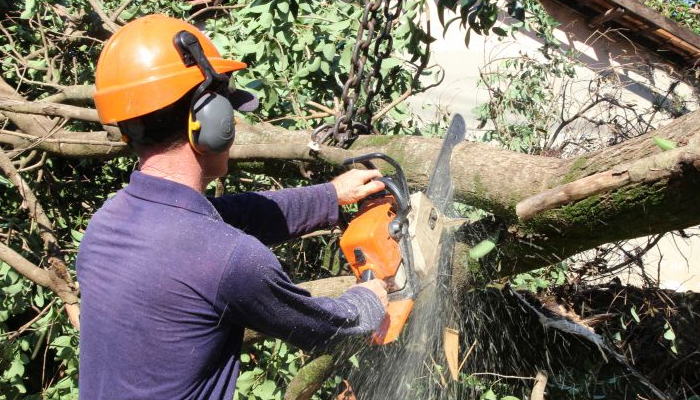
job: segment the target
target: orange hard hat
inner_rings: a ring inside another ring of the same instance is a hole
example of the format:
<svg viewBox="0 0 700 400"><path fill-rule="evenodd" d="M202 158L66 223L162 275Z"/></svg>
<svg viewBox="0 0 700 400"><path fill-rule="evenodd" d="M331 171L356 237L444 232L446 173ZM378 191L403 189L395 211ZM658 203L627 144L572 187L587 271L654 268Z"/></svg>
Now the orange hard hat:
<svg viewBox="0 0 700 400"><path fill-rule="evenodd" d="M174 38L177 33L183 30L189 31L198 38L205 55L217 73L225 73L245 68L246 64L238 61L223 59L211 41L194 26L183 21L163 15L150 15L132 21L117 31L104 46L97 63L94 100L101 122L106 124L123 121L148 114L172 104L181 98L188 92L204 81L204 75L196 65L186 67L174 43Z"/></svg>

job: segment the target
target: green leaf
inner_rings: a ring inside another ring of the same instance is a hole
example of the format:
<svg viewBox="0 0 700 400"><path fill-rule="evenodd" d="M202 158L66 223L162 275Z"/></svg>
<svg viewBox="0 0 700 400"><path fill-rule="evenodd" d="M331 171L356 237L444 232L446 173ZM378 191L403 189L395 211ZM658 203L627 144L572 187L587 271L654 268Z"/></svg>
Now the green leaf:
<svg viewBox="0 0 700 400"><path fill-rule="evenodd" d="M24 6L24 10L21 14L19 18L27 20L32 18L36 12L37 8L37 5L36 0L26 0Z"/></svg>
<svg viewBox="0 0 700 400"><path fill-rule="evenodd" d="M326 75L330 75L330 64L327 62L322 60L320 68L322 72Z"/></svg>
<svg viewBox="0 0 700 400"><path fill-rule="evenodd" d="M478 260L482 258L491 252L497 246L494 242L488 239L483 241L472 247L469 251L469 258L473 260Z"/></svg>
<svg viewBox="0 0 700 400"><path fill-rule="evenodd" d="M676 336L672 328L669 326L667 330L665 332L663 336L666 340L670 341L674 341L676 338Z"/></svg>
<svg viewBox="0 0 700 400"><path fill-rule="evenodd" d="M177 4L177 6L178 8L183 11L189 11L191 8L192 10L193 5L188 3L182 2L181 2Z"/></svg>
<svg viewBox="0 0 700 400"><path fill-rule="evenodd" d="M234 53L242 55L256 53L260 45L250 40L239 42L232 45L232 49Z"/></svg>
<svg viewBox="0 0 700 400"><path fill-rule="evenodd" d="M661 149L665 151L671 150L677 148L677 146L675 142L669 141L671 140L661 138L654 136L653 139L654 143Z"/></svg>
<svg viewBox="0 0 700 400"><path fill-rule="evenodd" d="M640 319L636 311L635 307L633 307L630 309L630 313L635 321L638 323L640 322Z"/></svg>
<svg viewBox="0 0 700 400"><path fill-rule="evenodd" d="M277 6L278 9L281 13L286 14L289 12L289 3L283 2L279 2L278 1Z"/></svg>
<svg viewBox="0 0 700 400"><path fill-rule="evenodd" d="M499 36L504 37L508 35L507 30L506 32L503 28L497 27L493 27L492 30L492 32Z"/></svg>
<svg viewBox="0 0 700 400"><path fill-rule="evenodd" d="M10 365L9 369L5 371L5 376L9 378L13 377L14 376L18 376L20 377L24 375L25 367L24 365L19 358L15 358Z"/></svg>
<svg viewBox="0 0 700 400"><path fill-rule="evenodd" d="M119 14L119 18L120 18L126 21L130 21L135 16L138 9L139 8L135 7L131 9L126 9Z"/></svg>
<svg viewBox="0 0 700 400"><path fill-rule="evenodd" d="M350 357L348 361L354 366L352 367L359 369L359 361L357 355L352 355L354 356Z"/></svg>
<svg viewBox="0 0 700 400"><path fill-rule="evenodd" d="M270 13L265 13L260 16L259 24L260 22L260 27L264 29L267 29L272 26L273 20L273 15Z"/></svg>
<svg viewBox="0 0 700 400"><path fill-rule="evenodd" d="M211 40L214 45L219 53L223 54L226 53L228 47L230 43L230 41L228 37L222 34L218 33L217 33L215 34L214 34Z"/></svg>
<svg viewBox="0 0 700 400"><path fill-rule="evenodd" d="M311 63L308 67L308 71L312 73L317 71L320 67L321 63L321 57L316 57Z"/></svg>
<svg viewBox="0 0 700 400"><path fill-rule="evenodd" d="M271 380L265 380L262 384L259 385L253 390L253 394L259 397L264 400L272 399L275 392L277 388L275 382Z"/></svg>
<svg viewBox="0 0 700 400"><path fill-rule="evenodd" d="M502 396L500 400L521 400L520 398L512 396L504 396L503 398Z"/></svg>
<svg viewBox="0 0 700 400"><path fill-rule="evenodd" d="M24 286L23 282L21 281L20 281L12 285L10 285L1 289L6 295L13 296L17 294L23 290Z"/></svg>
<svg viewBox="0 0 700 400"><path fill-rule="evenodd" d="M71 236L75 242L79 243L81 242L84 235L84 233L82 232L71 229Z"/></svg>
<svg viewBox="0 0 700 400"><path fill-rule="evenodd" d="M28 62L29 67L33 69L39 69L44 68L48 65L47 64L46 60L42 58L43 59L37 60L32 60Z"/></svg>
<svg viewBox="0 0 700 400"><path fill-rule="evenodd" d="M498 400L497 397L494 392L490 389L489 390L482 394L479 399L482 400Z"/></svg>
<svg viewBox="0 0 700 400"><path fill-rule="evenodd" d="M65 336L59 336L54 339L51 343L51 346L60 348L61 347L70 347L71 345L71 336L67 336L63 335Z"/></svg>
<svg viewBox="0 0 700 400"><path fill-rule="evenodd" d="M326 43L323 47L322 52L326 60L330 61L334 61L333 60L336 54L336 47L334 43Z"/></svg>
<svg viewBox="0 0 700 400"><path fill-rule="evenodd" d="M12 187L12 183L8 179L3 176L0 176L0 185L4 186L9 188Z"/></svg>
<svg viewBox="0 0 700 400"><path fill-rule="evenodd" d="M351 19L346 19L348 20L343 20L338 22L332 23L324 28L328 31L337 33L345 30L349 27L351 23Z"/></svg>

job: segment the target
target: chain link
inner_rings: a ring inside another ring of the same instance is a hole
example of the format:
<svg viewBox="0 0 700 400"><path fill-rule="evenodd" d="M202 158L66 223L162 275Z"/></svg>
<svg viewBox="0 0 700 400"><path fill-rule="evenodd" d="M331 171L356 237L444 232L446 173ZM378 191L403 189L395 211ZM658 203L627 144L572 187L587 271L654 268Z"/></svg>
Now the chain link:
<svg viewBox="0 0 700 400"><path fill-rule="evenodd" d="M362 17L352 55L350 70L341 95L342 108L336 116L335 123L325 123L316 128L311 136L315 143L334 145L340 147L348 146L358 135L373 132L371 103L381 88L384 78L381 73L381 67L383 60L389 57L393 48L393 39L391 35L391 29L395 21L401 14L403 0L398 0L392 11L391 0L365 0ZM372 70L367 73L365 65L369 57L369 49L374 42ZM362 90L366 96L364 103L361 107L357 107L359 97ZM379 26L379 34L375 37L375 31ZM385 41L386 45L382 51L382 45ZM360 122L361 117L364 121Z"/></svg>

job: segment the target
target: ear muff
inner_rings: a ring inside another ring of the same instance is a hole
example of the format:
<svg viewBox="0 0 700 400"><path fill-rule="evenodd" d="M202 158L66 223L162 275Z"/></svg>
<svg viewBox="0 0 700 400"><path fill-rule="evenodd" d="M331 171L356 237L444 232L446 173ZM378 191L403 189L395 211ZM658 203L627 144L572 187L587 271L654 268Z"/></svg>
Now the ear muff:
<svg viewBox="0 0 700 400"><path fill-rule="evenodd" d="M203 154L222 152L228 150L235 137L234 110L228 98L211 91L205 91L195 103L189 116L188 129L188 136L191 145L196 152Z"/></svg>
<svg viewBox="0 0 700 400"><path fill-rule="evenodd" d="M175 35L173 42L186 67L198 66L205 79L196 89L192 99L188 121L188 136L191 145L196 152L203 154L226 151L233 140L235 133L234 129L233 108L228 98L218 93L228 93L229 76L217 73L207 58L197 37L187 30L182 30Z"/></svg>

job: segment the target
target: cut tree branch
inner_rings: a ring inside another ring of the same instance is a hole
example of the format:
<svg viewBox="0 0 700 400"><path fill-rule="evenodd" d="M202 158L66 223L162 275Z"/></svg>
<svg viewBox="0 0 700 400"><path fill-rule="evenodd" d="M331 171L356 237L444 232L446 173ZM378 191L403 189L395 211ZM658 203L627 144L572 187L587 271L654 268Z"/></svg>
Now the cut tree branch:
<svg viewBox="0 0 700 400"><path fill-rule="evenodd" d="M78 304L78 298L73 289L62 279L52 271L40 268L29 261L18 253L1 242L0 243L0 259L23 276L35 283L51 290L66 304Z"/></svg>
<svg viewBox="0 0 700 400"><path fill-rule="evenodd" d="M99 118L95 109L86 108L45 101L33 102L14 100L0 97L0 110L18 113L22 113L35 114L47 116L57 116L65 118L82 120L92 122L99 122Z"/></svg>
<svg viewBox="0 0 700 400"><path fill-rule="evenodd" d="M34 193L21 176L11 161L4 152L0 148L0 168L9 179L17 188L22 197L31 217L36 221L39 231L41 237L44 242L44 246L49 256L48 261L51 270L53 274L60 278L73 293L73 302L66 302L68 315L74 326L79 327L79 311L77 303L77 289L75 289L71 278L66 267L58 241L53 233L53 227L49 219ZM8 256L13 255L7 252Z"/></svg>

